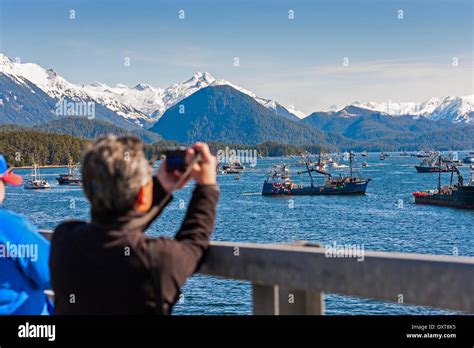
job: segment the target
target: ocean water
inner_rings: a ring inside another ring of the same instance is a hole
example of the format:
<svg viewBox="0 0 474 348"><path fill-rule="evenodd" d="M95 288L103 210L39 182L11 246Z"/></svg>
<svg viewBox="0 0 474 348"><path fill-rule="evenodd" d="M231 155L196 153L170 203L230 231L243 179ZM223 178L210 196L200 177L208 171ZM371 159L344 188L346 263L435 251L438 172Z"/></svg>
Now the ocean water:
<svg viewBox="0 0 474 348"><path fill-rule="evenodd" d="M353 197L331 196L264 197L260 194L262 184L271 165L278 163L293 163L298 159L270 158L259 159L256 167L246 171L237 182L232 175L219 175L218 179L221 189L221 194L213 240L264 243L281 243L303 240L323 244L360 244L367 250L409 252L452 255L474 256L474 238L473 233L474 211L442 207L414 205L411 193L417 190L436 188L438 174L418 174L413 166L421 160L411 157L401 157L395 152L384 161L380 161L374 152L365 158L358 158L358 162L367 161L370 166L360 169L362 176L371 178L366 195ZM59 187L53 178L65 169L42 169L42 173L53 185L52 189L36 191L25 190L21 187L9 187L3 207L24 214L42 229L52 229L62 220L72 218L89 219L89 205L80 187ZM193 315L200 314L249 315L252 311L250 283L197 275L190 278L183 289L184 296L174 309L175 314ZM325 294L326 315L383 314L392 315L405 314L449 314L455 312L330 294ZM175 194L174 199L163 214L151 227L147 234L174 236L185 212L182 206L189 202L192 185ZM293 181L308 183L308 176L293 174ZM459 168L468 181L467 165ZM449 173L443 173L443 182L449 182ZM18 174L27 175L30 170L16 170ZM349 169L345 168L331 172L344 173ZM459 153L461 159L465 153Z"/></svg>

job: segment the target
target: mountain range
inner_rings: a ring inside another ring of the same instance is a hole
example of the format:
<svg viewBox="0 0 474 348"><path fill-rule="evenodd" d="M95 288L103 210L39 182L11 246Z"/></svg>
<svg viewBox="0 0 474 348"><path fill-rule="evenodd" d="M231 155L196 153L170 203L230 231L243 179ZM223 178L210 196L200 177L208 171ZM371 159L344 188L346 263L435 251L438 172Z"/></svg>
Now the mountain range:
<svg viewBox="0 0 474 348"><path fill-rule="evenodd" d="M327 111L315 112L305 117L304 113L293 107L286 107L276 101L260 97L250 91L225 80L216 79L209 73L198 72L189 79L163 89L140 83L133 87L122 85L111 87L99 82L88 84L73 84L52 70L33 63L16 63L0 53L0 124L10 124L42 127L43 131L63 133L86 138L92 138L108 129L115 133L131 132L149 143L162 138L187 143L197 140L222 141L244 144L254 144L269 141L298 145L319 144L326 147L348 148L361 145L383 147L383 140L393 148L406 146L415 147L421 144L428 146L420 136L439 138L443 131L453 146L470 146L473 132L474 96L434 98L422 103L363 103L355 102L342 108L332 107ZM64 114L57 111L61 101L94 106L93 120L80 120L81 114ZM459 136L462 141L457 141L447 133ZM108 128L107 124L120 127L117 129Z"/></svg>
<svg viewBox="0 0 474 348"><path fill-rule="evenodd" d="M308 127L300 122L295 122L283 116L279 116L266 107L256 101L250 96L230 86L222 85L218 86L211 86L201 89L168 110L150 130L159 133L166 139L187 143L191 143L198 140L217 141L246 144L256 144L274 140L287 144L303 145L310 144L319 144L327 148L333 147L328 141L325 133L314 127Z"/></svg>
<svg viewBox="0 0 474 348"><path fill-rule="evenodd" d="M275 113L293 120L304 118L306 114L291 105L286 107L274 100L263 98L248 90L223 79L216 79L208 72L197 72L189 79L172 85L166 88L156 88L148 84L140 83L133 87L120 84L112 87L100 82L96 82L89 84L75 84L68 81L53 70L44 68L34 63L14 63L6 56L0 53L0 74L14 76L18 79L29 80L55 100L66 97L78 101L94 101L125 119L129 123L147 128L152 126L164 113L168 109L190 95L205 87L212 86L228 85L251 97ZM442 119L459 123L471 123L474 116L474 95L466 96L451 96L440 98L431 98L424 102L386 102L382 103L370 102L355 102L347 105L379 112L394 116L406 115L421 116L435 120ZM327 112L337 112L346 108L333 106Z"/></svg>
<svg viewBox="0 0 474 348"><path fill-rule="evenodd" d="M99 113L98 118L131 128L138 127L149 128L160 118L167 109L199 90L209 86L228 85L252 97L259 103L270 109L276 114L294 120L304 117L304 113L293 107L286 108L276 101L259 97L253 93L226 80L216 79L209 73L198 72L189 79L172 85L164 89L141 83L131 88L122 84L112 87L98 81L90 84L75 84L68 81L52 69L47 69L35 63L16 63L6 56L0 53L0 74L5 80L7 76L10 80L9 85L5 82L0 93L4 93L9 89L15 89L14 83L28 81L35 85L56 102L64 98L76 102L94 102ZM13 107L8 114L12 115L18 109ZM23 120L19 115L17 124L21 124ZM0 117L0 125L6 122ZM107 109L108 113L104 115L103 108ZM14 117L10 117L10 121L15 121ZM117 117L123 119L118 121Z"/></svg>
<svg viewBox="0 0 474 348"><path fill-rule="evenodd" d="M390 102L380 103L370 102L366 103L354 102L350 106L381 112L393 116L401 116L405 115L420 116L434 120L445 120L456 123L474 123L474 95L455 97L457 96L450 96L443 98L432 98L423 102Z"/></svg>
<svg viewBox="0 0 474 348"><path fill-rule="evenodd" d="M474 148L474 125L454 123L444 120L435 121L424 117L403 116L395 117L375 111L349 106L338 112L322 113L314 113L297 122L286 119L273 113L248 96L229 86L211 86L200 90L166 111L160 119L150 130L159 133L166 139L186 143L190 143L198 140L250 144L254 144L270 141L296 145L318 144L326 149L389 150L405 149L410 150L439 148L452 149Z"/></svg>

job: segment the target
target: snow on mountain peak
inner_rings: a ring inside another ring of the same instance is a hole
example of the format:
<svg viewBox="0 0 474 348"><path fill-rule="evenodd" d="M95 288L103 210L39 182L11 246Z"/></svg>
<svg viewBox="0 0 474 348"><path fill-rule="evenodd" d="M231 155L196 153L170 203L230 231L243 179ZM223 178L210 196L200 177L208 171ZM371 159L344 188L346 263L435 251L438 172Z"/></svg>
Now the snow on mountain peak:
<svg viewBox="0 0 474 348"><path fill-rule="evenodd" d="M392 116L399 116L406 115L421 116L435 120L447 120L456 123L469 123L473 122L474 108L474 95L470 95L461 97L453 96L448 96L443 98L433 97L423 102L394 102L390 101L381 103L371 102L361 103L356 101L350 105L362 108L385 113Z"/></svg>
<svg viewBox="0 0 474 348"><path fill-rule="evenodd" d="M196 72L188 81L205 81L209 83L211 83L215 81L216 80L210 73L206 72Z"/></svg>
<svg viewBox="0 0 474 348"><path fill-rule="evenodd" d="M95 87L108 87L107 85L102 83L98 81L93 81L95 82L90 83L90 86ZM85 87L84 83L83 85L82 83L81 87Z"/></svg>
<svg viewBox="0 0 474 348"><path fill-rule="evenodd" d="M306 114L297 108L293 105L289 105L289 106L285 108L292 114L301 119L305 117L306 115Z"/></svg>
<svg viewBox="0 0 474 348"><path fill-rule="evenodd" d="M5 55L1 53L0 54L0 73L3 73L8 74L14 76L16 76L14 69L14 63L10 58Z"/></svg>
<svg viewBox="0 0 474 348"><path fill-rule="evenodd" d="M47 70L40 66L32 63L20 64L12 63L10 59L4 55L0 54L0 71L8 70L10 74L17 74L29 80L54 98L70 97L74 99L83 98L91 98L126 118L142 119L144 123L152 123L158 120L167 109L201 89L210 86L228 85L251 97L260 104L268 108L274 108L281 107L300 118L304 117L304 113L293 107L285 108L275 101L258 97L252 92L229 82L225 80L217 79L208 72L197 72L190 78L182 82L173 84L165 89L156 88L144 83L139 83L132 88L122 84L117 84L114 88L99 82L76 85L67 81L51 69Z"/></svg>
<svg viewBox="0 0 474 348"><path fill-rule="evenodd" d="M147 89L151 89L152 87L150 85L142 83L137 84L135 87L132 88L139 91L143 91Z"/></svg>
<svg viewBox="0 0 474 348"><path fill-rule="evenodd" d="M282 109L299 118L303 118L305 114L293 106L284 107L276 101L259 97L254 93L225 80L217 79L207 72L197 72L190 78L179 83L174 84L164 89L154 87L148 84L139 83L132 88L120 83L113 87L100 82L95 82L85 85L77 85L69 82L52 69L46 69L37 64L31 63L16 63L0 52L0 72L8 74L14 78L18 83L26 84L27 79L36 85L52 97L59 99L64 97L68 97L74 100L94 100L134 123L144 125L150 125L157 121L167 109L201 89L210 86L228 85L249 96L265 107L275 110ZM443 119L458 123L471 123L474 118L474 95L460 97L450 96L443 98L431 98L424 102L393 102L389 101L384 103L370 102L363 103L356 101L340 109L334 105L330 107L329 111L343 110L350 106L368 109L395 116L400 115L419 115L436 120Z"/></svg>
<svg viewBox="0 0 474 348"><path fill-rule="evenodd" d="M0 53L0 66L8 66L13 64L12 60L2 53Z"/></svg>

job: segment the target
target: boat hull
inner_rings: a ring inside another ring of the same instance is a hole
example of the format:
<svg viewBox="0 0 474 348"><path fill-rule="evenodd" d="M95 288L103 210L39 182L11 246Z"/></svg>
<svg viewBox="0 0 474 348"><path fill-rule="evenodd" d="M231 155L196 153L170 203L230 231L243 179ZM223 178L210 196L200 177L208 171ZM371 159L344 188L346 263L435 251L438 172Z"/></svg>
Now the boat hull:
<svg viewBox="0 0 474 348"><path fill-rule="evenodd" d="M355 182L346 182L342 185L338 186L329 186L325 185L321 186L305 187L300 187L289 189L282 186L275 186L274 183L268 182L269 181L264 182L262 190L262 195L270 196L289 195L362 195L366 193L367 185L370 180L362 180Z"/></svg>
<svg viewBox="0 0 474 348"><path fill-rule="evenodd" d="M474 157L467 157L463 159L463 162L467 164L474 164Z"/></svg>
<svg viewBox="0 0 474 348"><path fill-rule="evenodd" d="M50 186L33 186L25 185L24 188L26 189L35 190L48 189L52 187Z"/></svg>
<svg viewBox="0 0 474 348"><path fill-rule="evenodd" d="M415 166L416 169L418 173L437 173L441 171L441 172L450 172L454 170L446 168L441 168L441 170L438 167L434 166Z"/></svg>
<svg viewBox="0 0 474 348"><path fill-rule="evenodd" d="M59 185L77 186L83 185L82 184L82 180L80 179L68 179L56 178L57 181Z"/></svg>
<svg viewBox="0 0 474 348"><path fill-rule="evenodd" d="M428 205L446 206L464 209L474 209L474 186L463 186L463 187L453 190L451 194L439 194L437 193L429 195L419 196L415 196L415 204Z"/></svg>

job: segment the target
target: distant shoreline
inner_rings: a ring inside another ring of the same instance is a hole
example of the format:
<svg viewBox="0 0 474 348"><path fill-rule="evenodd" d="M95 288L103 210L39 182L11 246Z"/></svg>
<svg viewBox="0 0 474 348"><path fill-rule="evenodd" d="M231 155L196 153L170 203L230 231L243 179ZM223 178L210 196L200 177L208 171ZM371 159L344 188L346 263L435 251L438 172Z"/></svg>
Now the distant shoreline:
<svg viewBox="0 0 474 348"><path fill-rule="evenodd" d="M36 167L40 169L55 168L66 168L69 166L65 165L47 165L43 166L38 166ZM13 169L33 169L33 166L19 166L17 167L13 167Z"/></svg>

